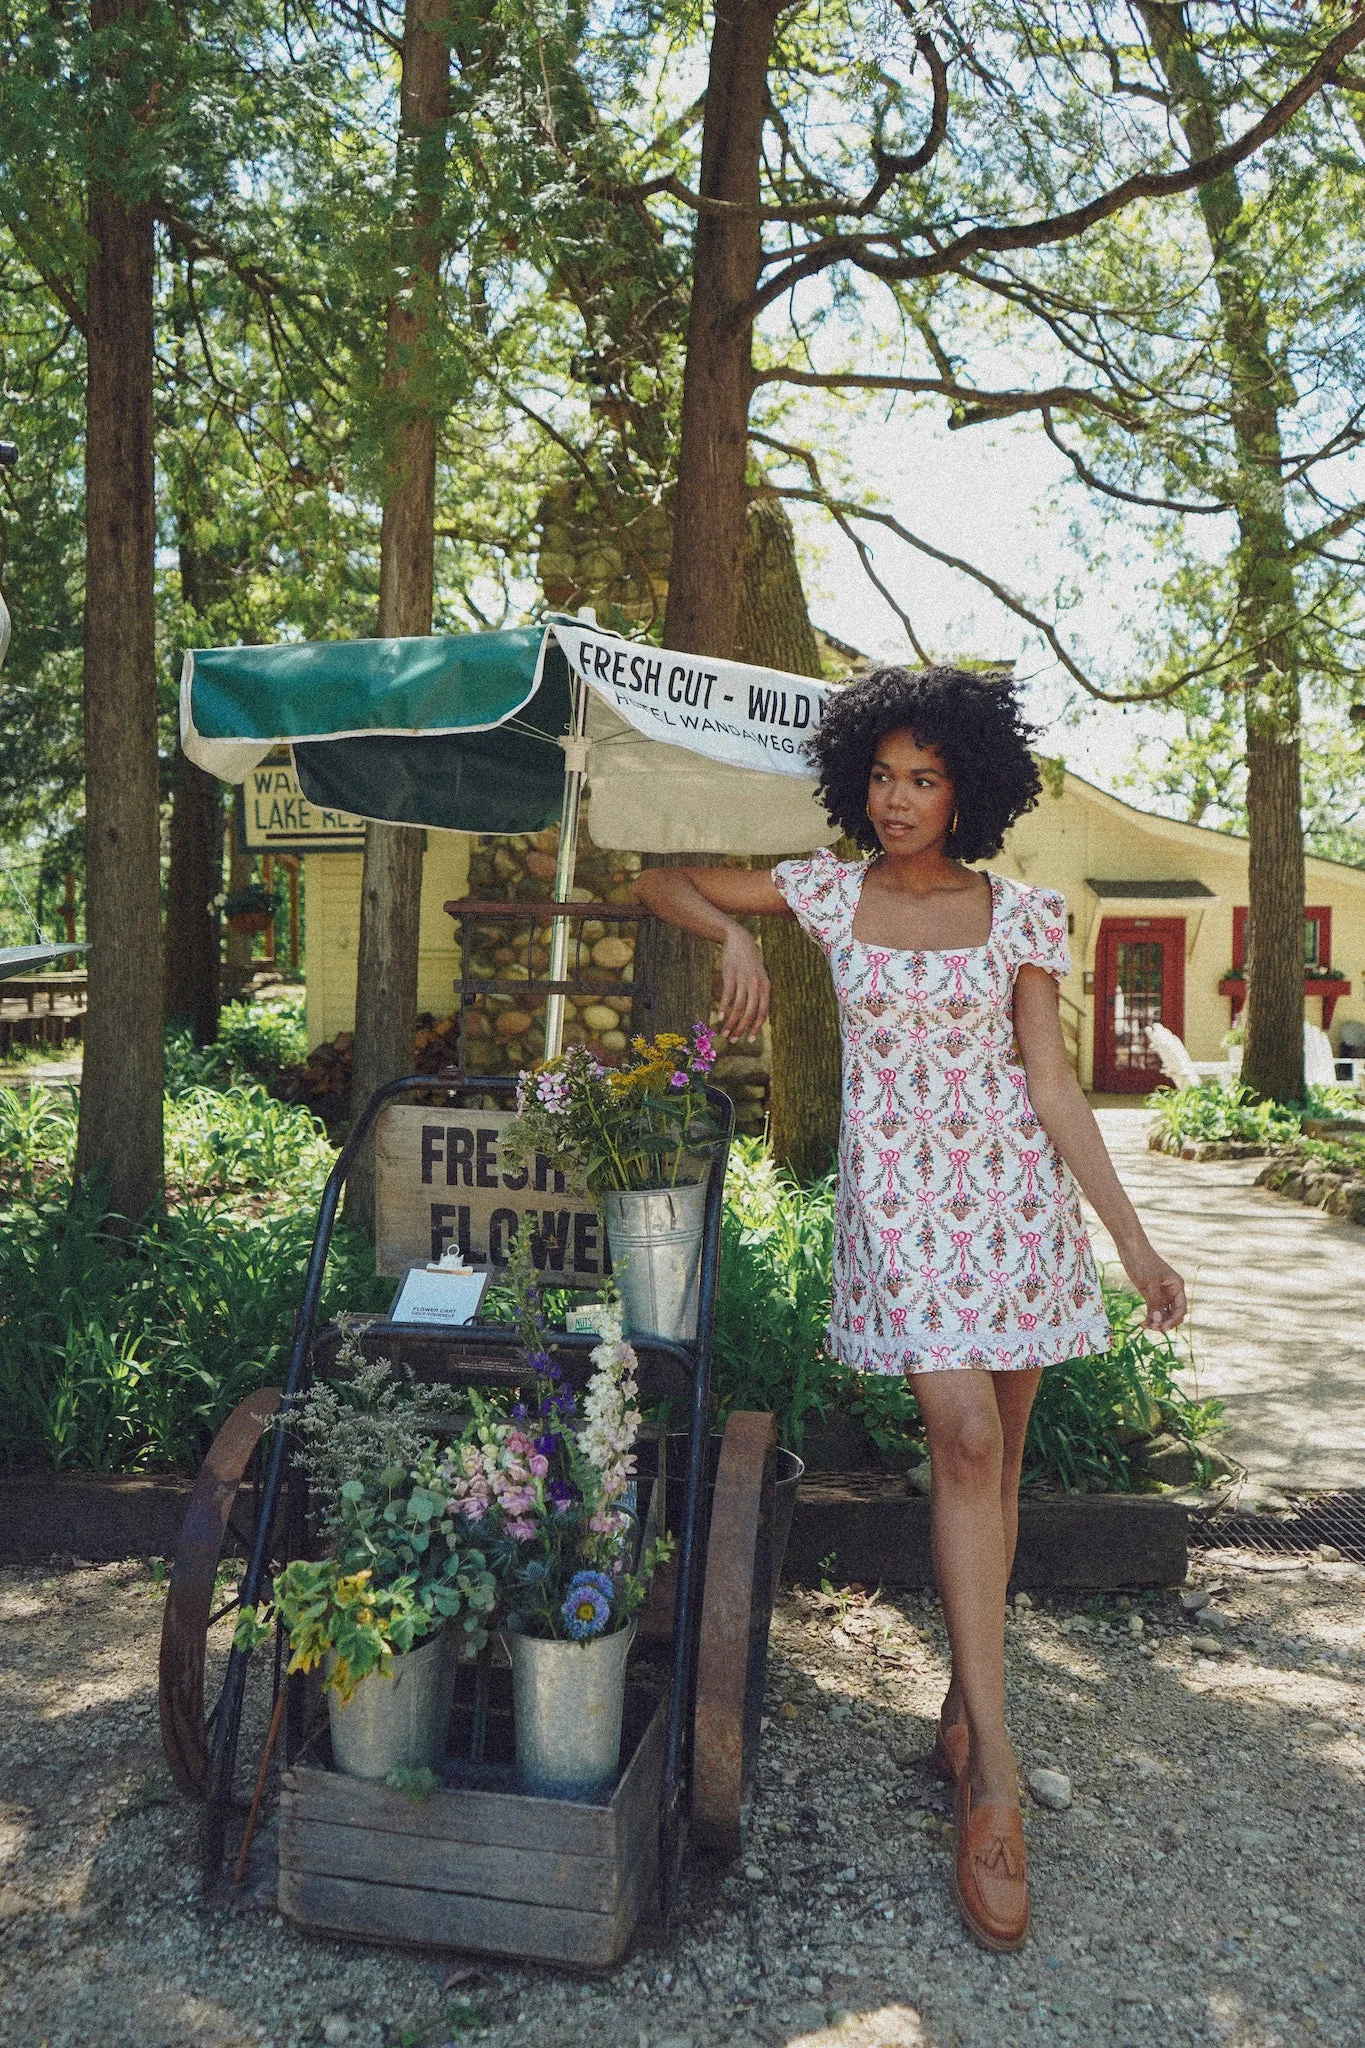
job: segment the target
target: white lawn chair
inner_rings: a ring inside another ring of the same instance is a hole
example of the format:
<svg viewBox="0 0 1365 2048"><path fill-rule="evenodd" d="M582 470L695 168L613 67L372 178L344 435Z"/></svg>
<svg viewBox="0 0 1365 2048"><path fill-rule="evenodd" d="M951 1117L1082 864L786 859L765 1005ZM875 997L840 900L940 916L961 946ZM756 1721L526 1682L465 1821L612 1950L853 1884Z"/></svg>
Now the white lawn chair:
<svg viewBox="0 0 1365 2048"><path fill-rule="evenodd" d="M1178 1089L1196 1086L1204 1079L1218 1079L1225 1082L1231 1078L1231 1066L1229 1062L1194 1061L1180 1037L1160 1023L1147 1026L1148 1042L1160 1061L1162 1069Z"/></svg>
<svg viewBox="0 0 1365 2048"><path fill-rule="evenodd" d="M1320 1027L1304 1021L1304 1062L1305 1086L1332 1086L1337 1084L1337 1065L1328 1034Z"/></svg>

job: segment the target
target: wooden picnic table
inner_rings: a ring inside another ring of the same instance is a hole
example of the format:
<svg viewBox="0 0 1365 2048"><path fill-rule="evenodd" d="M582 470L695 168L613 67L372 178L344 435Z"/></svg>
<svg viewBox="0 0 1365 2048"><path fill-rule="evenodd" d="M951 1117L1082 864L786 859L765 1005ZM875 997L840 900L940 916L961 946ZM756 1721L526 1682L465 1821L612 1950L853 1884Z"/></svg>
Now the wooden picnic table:
<svg viewBox="0 0 1365 2048"><path fill-rule="evenodd" d="M88 975L85 970L41 972L30 976L12 976L0 986L0 992L6 998L26 997L29 1012L34 1012L37 996L46 993L49 1012L55 1010L57 998L61 995L82 1000L86 995Z"/></svg>

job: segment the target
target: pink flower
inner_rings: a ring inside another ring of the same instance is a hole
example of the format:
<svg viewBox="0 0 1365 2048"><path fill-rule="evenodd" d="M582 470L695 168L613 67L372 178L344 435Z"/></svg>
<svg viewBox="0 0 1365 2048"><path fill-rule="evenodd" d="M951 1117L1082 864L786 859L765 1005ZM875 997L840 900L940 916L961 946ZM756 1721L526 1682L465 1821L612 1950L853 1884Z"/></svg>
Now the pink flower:
<svg viewBox="0 0 1365 2048"><path fill-rule="evenodd" d="M514 1540L519 1542L532 1540L537 1534L536 1524L528 1519L517 1519L510 1521L506 1524L507 1534Z"/></svg>
<svg viewBox="0 0 1365 2048"><path fill-rule="evenodd" d="M538 1453L533 1453L529 1460L530 1470L532 1477L539 1480L547 1477L549 1470L549 1463L547 1459Z"/></svg>

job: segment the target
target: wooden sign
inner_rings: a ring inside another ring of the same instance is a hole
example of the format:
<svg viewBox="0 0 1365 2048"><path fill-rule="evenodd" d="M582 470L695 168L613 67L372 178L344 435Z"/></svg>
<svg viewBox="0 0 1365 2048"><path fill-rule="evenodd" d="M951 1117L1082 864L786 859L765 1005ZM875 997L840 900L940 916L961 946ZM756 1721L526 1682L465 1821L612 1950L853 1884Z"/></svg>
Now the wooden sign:
<svg viewBox="0 0 1365 2048"><path fill-rule="evenodd" d="M378 1273L399 1275L411 1264L439 1259L447 1249L457 1246L466 1264L496 1276L508 1263L510 1242L525 1214L534 1219L536 1263L549 1284L594 1285L610 1270L601 1219L591 1197L571 1186L543 1157L531 1167L515 1167L501 1158L501 1143L513 1112L396 1105L383 1110L376 1125L376 1240Z"/></svg>
<svg viewBox="0 0 1365 2048"><path fill-rule="evenodd" d="M238 792L238 844L248 851L302 853L364 851L365 820L343 812L312 805L303 795L291 757L272 757L252 770Z"/></svg>

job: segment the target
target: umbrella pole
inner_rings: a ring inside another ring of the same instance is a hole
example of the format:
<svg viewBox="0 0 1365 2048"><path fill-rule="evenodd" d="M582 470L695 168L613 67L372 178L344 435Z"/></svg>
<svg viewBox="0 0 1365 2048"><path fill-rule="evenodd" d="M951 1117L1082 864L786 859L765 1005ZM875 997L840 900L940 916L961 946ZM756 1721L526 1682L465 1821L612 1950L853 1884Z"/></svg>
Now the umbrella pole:
<svg viewBox="0 0 1365 2048"><path fill-rule="evenodd" d="M587 762L586 720L588 691L576 672L571 671L572 699L571 732L560 742L564 749L565 765L560 837L553 895L557 902L567 901L573 886L581 793ZM548 971L550 981L567 980L568 950L572 927L568 918L558 917L552 921ZM557 992L549 995L546 1008L544 1050L545 1059L556 1058L562 1048L565 995Z"/></svg>

